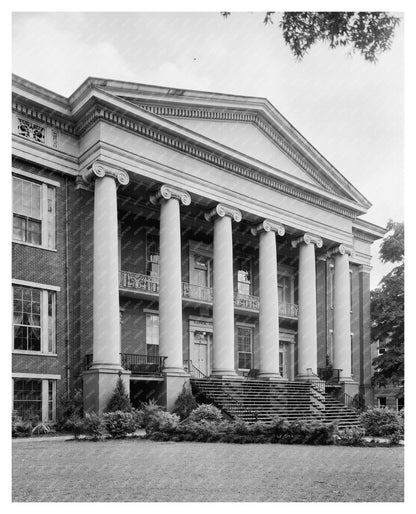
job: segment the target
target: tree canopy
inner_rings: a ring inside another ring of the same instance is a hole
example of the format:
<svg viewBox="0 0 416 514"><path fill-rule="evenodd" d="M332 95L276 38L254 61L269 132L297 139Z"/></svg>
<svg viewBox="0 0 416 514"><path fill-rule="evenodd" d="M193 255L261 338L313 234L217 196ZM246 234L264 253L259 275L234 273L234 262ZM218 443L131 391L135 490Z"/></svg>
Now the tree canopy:
<svg viewBox="0 0 416 514"><path fill-rule="evenodd" d="M295 57L300 61L307 54L313 44L320 42L328 42L331 49L338 47L350 47L351 53L358 52L369 62L376 62L380 54L391 48L395 29L401 21L399 17L383 12L284 12L279 24L285 42L290 48ZM264 24L273 24L274 11L265 12ZM222 12L223 17L228 17L231 12Z"/></svg>
<svg viewBox="0 0 416 514"><path fill-rule="evenodd" d="M385 352L374 359L373 364L376 369L373 378L373 385L384 386L390 384L402 384L404 376L404 224L390 220L387 225L390 234L383 240L379 254L382 262L400 263L384 277L377 288L371 292L372 341L379 341L380 346Z"/></svg>

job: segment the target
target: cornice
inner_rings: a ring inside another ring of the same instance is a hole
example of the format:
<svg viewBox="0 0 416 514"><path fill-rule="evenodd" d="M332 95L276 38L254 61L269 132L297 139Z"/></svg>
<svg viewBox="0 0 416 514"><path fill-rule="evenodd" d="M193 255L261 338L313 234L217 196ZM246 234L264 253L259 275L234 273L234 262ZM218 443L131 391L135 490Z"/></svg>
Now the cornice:
<svg viewBox="0 0 416 514"><path fill-rule="evenodd" d="M284 236L285 232L285 229L283 225L272 220L268 219L267 219L263 221L263 222L256 226L251 228L251 232L255 237L258 233L265 232L271 232L271 231L276 233L280 236Z"/></svg>
<svg viewBox="0 0 416 514"><path fill-rule="evenodd" d="M334 201L320 197L316 194L303 190L298 186L291 185L278 178L273 177L263 170L245 166L231 158L227 158L224 154L216 154L210 149L203 148L200 144L191 142L190 140L162 129L156 128L137 120L118 114L103 106L96 105L87 112L75 127L75 134L81 135L98 121L105 121L117 125L126 130L130 131L192 157L208 163L235 174L279 191L285 194L318 206L329 211L354 219L357 215L357 211L340 205Z"/></svg>
<svg viewBox="0 0 416 514"><path fill-rule="evenodd" d="M24 103L13 100L12 103L12 112L14 112L18 115L21 115L25 117L55 128L72 135L74 134L74 124L69 121L65 121L56 116L49 115L43 110L32 105L30 106L24 104Z"/></svg>

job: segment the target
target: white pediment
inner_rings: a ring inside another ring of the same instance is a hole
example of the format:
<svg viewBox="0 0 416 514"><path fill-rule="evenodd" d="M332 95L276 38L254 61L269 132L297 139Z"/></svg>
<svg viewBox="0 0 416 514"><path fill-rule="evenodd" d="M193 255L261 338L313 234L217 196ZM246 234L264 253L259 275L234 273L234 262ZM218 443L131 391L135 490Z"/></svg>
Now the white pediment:
<svg viewBox="0 0 416 514"><path fill-rule="evenodd" d="M197 119L181 118L168 118L175 123L202 135L268 165L283 171L288 174L306 181L315 185L319 185L312 177L281 150L256 126L250 122Z"/></svg>

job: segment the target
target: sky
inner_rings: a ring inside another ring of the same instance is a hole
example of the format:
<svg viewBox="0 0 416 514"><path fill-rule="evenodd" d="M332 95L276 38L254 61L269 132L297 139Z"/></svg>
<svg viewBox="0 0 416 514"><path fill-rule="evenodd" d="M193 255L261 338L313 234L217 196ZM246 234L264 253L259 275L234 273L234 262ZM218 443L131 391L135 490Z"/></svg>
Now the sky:
<svg viewBox="0 0 416 514"><path fill-rule="evenodd" d="M297 61L284 43L277 13L273 25L263 25L264 12L234 12L226 20L217 12L16 12L12 17L12 72L64 96L69 96L88 76L183 88L267 98L317 150L327 158L373 205L364 219L384 227L389 219L404 221L404 71L403 47L404 22L397 28L391 50L381 55L377 64L368 63L358 54L350 55L347 48L330 50L327 44L316 44L301 62ZM371 288L375 287L390 267L377 262L378 244L373 244Z"/></svg>

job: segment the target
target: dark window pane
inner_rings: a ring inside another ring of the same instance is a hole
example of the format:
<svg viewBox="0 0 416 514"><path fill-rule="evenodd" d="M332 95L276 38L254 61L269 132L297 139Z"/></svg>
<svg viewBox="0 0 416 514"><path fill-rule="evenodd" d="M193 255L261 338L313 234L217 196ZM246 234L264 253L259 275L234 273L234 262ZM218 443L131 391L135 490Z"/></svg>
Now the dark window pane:
<svg viewBox="0 0 416 514"><path fill-rule="evenodd" d="M41 243L41 225L40 221L38 221L28 220L27 229L27 242L34 244L40 245Z"/></svg>
<svg viewBox="0 0 416 514"><path fill-rule="evenodd" d="M14 216L13 219L13 239L16 240L21 241L25 241L26 239L26 221L25 219L18 216Z"/></svg>

